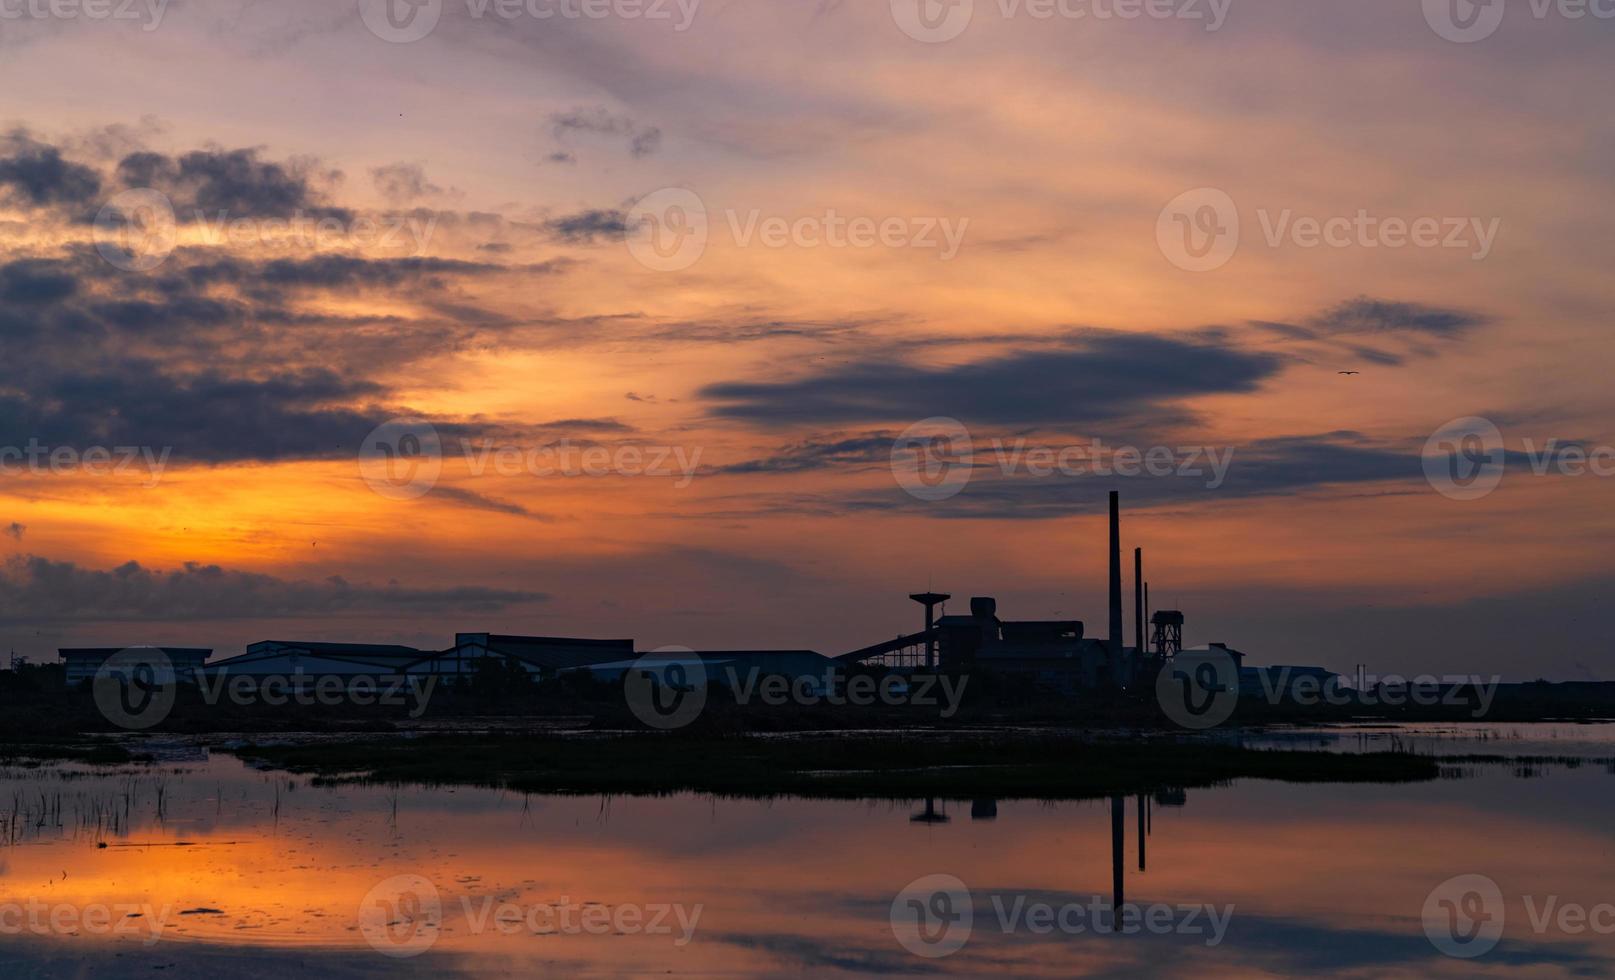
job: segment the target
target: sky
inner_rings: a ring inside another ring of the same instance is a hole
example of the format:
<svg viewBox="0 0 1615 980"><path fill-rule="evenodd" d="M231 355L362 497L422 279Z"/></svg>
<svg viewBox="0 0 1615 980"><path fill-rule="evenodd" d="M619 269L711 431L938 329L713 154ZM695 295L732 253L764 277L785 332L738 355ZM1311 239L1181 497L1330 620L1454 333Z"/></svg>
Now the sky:
<svg viewBox="0 0 1615 980"><path fill-rule="evenodd" d="M1326 3L1319 0L793 0L397 0L0 1L0 643L38 662L72 645L197 644L229 654L260 638L350 640L445 648L457 630L635 639L640 647L855 649L919 627L915 590L996 596L1005 619L1076 618L1105 635L1105 494L1122 491L1124 547L1143 547L1153 606L1182 608L1190 645L1226 641L1257 663L1613 680L1606 596L1615 581L1610 317L1615 123L1606 110L1615 10L1530 0Z"/></svg>

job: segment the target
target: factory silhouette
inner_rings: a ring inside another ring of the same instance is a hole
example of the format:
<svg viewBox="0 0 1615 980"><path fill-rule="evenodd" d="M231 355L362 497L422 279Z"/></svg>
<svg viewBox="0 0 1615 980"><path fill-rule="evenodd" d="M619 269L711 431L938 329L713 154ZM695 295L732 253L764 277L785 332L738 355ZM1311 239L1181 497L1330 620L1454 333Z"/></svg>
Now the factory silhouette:
<svg viewBox="0 0 1615 980"><path fill-rule="evenodd" d="M967 613L947 614L943 606L952 596L930 591L909 596L924 609L921 630L835 656L799 649L685 650L637 651L632 639L595 639L474 632L456 633L453 645L435 652L402 645L268 639L251 644L242 654L217 660L207 648L152 647L135 656L145 682L167 679L209 687L223 681L239 685L291 680L295 685L334 681L342 685L377 684L389 678L429 681L451 691L476 686L521 686L522 681L578 688L580 681L619 685L631 671L653 669L661 682L668 682L667 668L677 668L679 683L691 672L703 682L736 685L738 677L779 677L821 695L860 675L909 681L934 676L987 677L1037 697L1059 699L1086 697L1135 700L1149 695L1165 666L1185 656L1216 656L1233 665L1224 682L1238 685L1241 653L1219 643L1193 652L1183 649L1184 613L1171 609L1149 611L1148 584L1143 580L1143 549L1133 549L1133 644L1124 643L1124 597L1119 492L1110 492L1108 636L1087 637L1083 620L1011 620L999 618L995 598L971 597ZM83 686L109 671L128 671L129 648L62 648L67 686Z"/></svg>
<svg viewBox="0 0 1615 980"><path fill-rule="evenodd" d="M1108 619L1105 637L1088 637L1083 620L1002 620L994 597L971 597L967 613L947 613L949 594L929 591L908 596L923 609L919 630L832 657L807 649L638 650L633 640L460 632L444 650L424 650L404 645L271 639L252 643L239 655L218 659L207 647L60 648L65 687L78 690L110 678L123 685L195 687L217 693L227 684L240 704L257 688L409 689L452 702L464 695L508 701L531 694L547 699L549 710L565 710L568 699L595 711L613 696L622 703L628 677L649 677L659 703L689 686L725 688L741 706L753 703L761 681L791 695L767 704L875 704L846 697L852 686L878 680L887 694L971 685L973 703L1058 717L1059 705L1081 701L1097 720L1149 723L1161 716L1184 728L1213 728L1240 710L1396 714L1410 703L1440 718L1489 712L1499 691L1511 717L1588 715L1602 711L1612 692L1605 684L1482 684L1479 677L1364 683L1316 666L1247 666L1245 653L1223 643L1184 647L1185 614L1179 609L1151 609L1142 549L1132 549L1132 644L1127 643L1119 492L1109 492ZM880 703L934 706L936 701L892 696ZM952 718L963 699L951 697L944 718Z"/></svg>

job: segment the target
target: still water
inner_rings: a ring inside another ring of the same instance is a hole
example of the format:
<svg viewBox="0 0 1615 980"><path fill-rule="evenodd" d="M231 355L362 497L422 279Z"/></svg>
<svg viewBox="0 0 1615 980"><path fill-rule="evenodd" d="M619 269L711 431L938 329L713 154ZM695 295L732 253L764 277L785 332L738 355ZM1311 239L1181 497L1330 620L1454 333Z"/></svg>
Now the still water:
<svg viewBox="0 0 1615 980"><path fill-rule="evenodd" d="M1308 785L1255 781L1146 799L1083 802L731 800L706 797L553 797L464 788L316 787L304 778L250 769L231 756L178 747L161 765L96 769L73 765L0 770L0 976L496 976L1157 975L1168 971L1210 976L1607 976L1615 973L1615 843L1610 822L1615 726L1425 727L1362 733L1318 730L1290 737L1354 752L1393 737L1427 750L1536 757L1534 762L1464 763L1448 779L1408 785ZM1110 908L1120 870L1124 927L1114 932Z"/></svg>

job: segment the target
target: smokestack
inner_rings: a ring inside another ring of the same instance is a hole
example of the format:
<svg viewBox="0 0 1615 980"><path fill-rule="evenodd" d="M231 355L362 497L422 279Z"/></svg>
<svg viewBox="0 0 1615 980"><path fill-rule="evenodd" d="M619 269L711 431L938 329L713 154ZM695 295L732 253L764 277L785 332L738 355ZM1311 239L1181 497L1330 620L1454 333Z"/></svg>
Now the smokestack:
<svg viewBox="0 0 1615 980"><path fill-rule="evenodd" d="M1119 518L1119 491L1111 491L1109 497L1110 529L1109 554L1109 649L1113 684L1118 687L1124 686L1123 669L1123 638L1122 583Z"/></svg>
<svg viewBox="0 0 1615 980"><path fill-rule="evenodd" d="M1135 608L1135 658L1142 660L1145 651L1143 582L1142 575L1142 548L1135 548L1134 556L1135 590L1134 602Z"/></svg>
<svg viewBox="0 0 1615 980"><path fill-rule="evenodd" d="M1145 620L1147 624L1153 625L1151 621L1150 611L1149 584L1145 581L1143 588Z"/></svg>

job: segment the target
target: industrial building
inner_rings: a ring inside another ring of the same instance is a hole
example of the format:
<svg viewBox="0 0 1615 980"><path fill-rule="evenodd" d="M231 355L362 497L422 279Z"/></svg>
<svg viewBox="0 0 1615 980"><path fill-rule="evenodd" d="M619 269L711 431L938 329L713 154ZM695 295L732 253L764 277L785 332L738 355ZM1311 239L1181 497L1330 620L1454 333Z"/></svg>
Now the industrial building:
<svg viewBox="0 0 1615 980"><path fill-rule="evenodd" d="M810 650L769 650L765 651L668 651L627 659L575 668L601 682L618 684L631 668L650 669L662 673L674 668L683 668L684 677L697 677L739 693L749 692L764 678L784 678L796 690L812 697L821 698L832 694L845 675L847 664Z"/></svg>
<svg viewBox="0 0 1615 980"><path fill-rule="evenodd" d="M749 650L640 654L631 639L592 639L471 632L456 633L452 647L434 652L402 645L272 640L253 643L239 656L206 664L210 649L164 648L182 679L193 679L198 671L212 677L431 677L450 687L467 682L488 664L524 671L535 680L548 680L572 674L615 683L645 656L667 665L684 658L688 667L699 665L708 681L733 687L759 677L783 677L823 694L856 670L901 675L991 673L1058 696L1149 690L1163 665L1180 655L1229 654L1239 671L1241 694L1256 695L1304 677L1338 685L1340 677L1318 667L1258 668L1244 666L1244 654L1221 643L1191 651L1183 649L1184 614L1177 610L1150 610L1141 549L1133 549L1133 644L1125 646L1119 493L1111 492L1109 503L1109 616L1106 637L1089 637L1081 620L1004 620L991 596L970 598L967 613L945 614L949 594L929 592L909 596L924 608L923 629L830 659L812 650ZM61 649L69 684L89 679L116 649Z"/></svg>
<svg viewBox="0 0 1615 980"><path fill-rule="evenodd" d="M64 664L65 682L70 686L92 680L110 658L122 652L125 648L108 647L104 648L61 648L58 653ZM171 665L177 680L188 683L194 681L195 671L200 668L212 653L210 648L194 648L163 647L159 648ZM115 664L112 670L121 671L120 667ZM131 667L136 666L131 659Z"/></svg>
<svg viewBox="0 0 1615 980"><path fill-rule="evenodd" d="M1028 621L1000 620L995 599L986 596L969 599L969 614L936 616L936 608L952 598L949 594L927 592L909 597L925 608L923 630L842 655L838 660L882 667L904 673L918 672L965 673L982 670L1025 681L1047 692L1070 695L1082 692L1122 691L1150 682L1162 663L1181 650L1183 614L1174 610L1162 610L1149 617L1153 630L1148 645L1145 639L1147 588L1142 576L1142 550L1134 550L1134 645L1124 645L1119 493L1110 493L1109 628L1106 639L1088 638L1082 620Z"/></svg>

